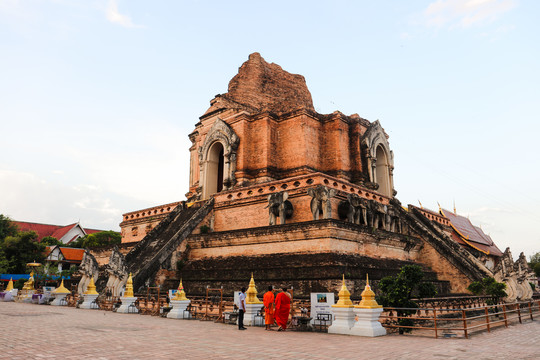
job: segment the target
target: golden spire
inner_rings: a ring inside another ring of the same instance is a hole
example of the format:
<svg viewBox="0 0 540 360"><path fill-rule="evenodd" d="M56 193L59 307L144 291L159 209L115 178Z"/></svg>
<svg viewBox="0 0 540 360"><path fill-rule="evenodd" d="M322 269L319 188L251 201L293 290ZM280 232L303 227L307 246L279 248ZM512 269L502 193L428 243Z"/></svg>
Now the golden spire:
<svg viewBox="0 0 540 360"><path fill-rule="evenodd" d="M252 272L251 277L251 278L248 289L246 292L246 304L259 304L263 303L257 298L257 290L255 286L254 277L253 279L253 274Z"/></svg>
<svg viewBox="0 0 540 360"><path fill-rule="evenodd" d="M10 280L11 281L9 281L6 289L4 290L7 292L13 290L14 286L13 288L13 282L11 277Z"/></svg>
<svg viewBox="0 0 540 360"><path fill-rule="evenodd" d="M186 296L182 283L182 279L181 279L178 287L178 291L177 291L175 296L172 300L178 301L182 301L189 300Z"/></svg>
<svg viewBox="0 0 540 360"><path fill-rule="evenodd" d="M64 286L64 280L62 277L62 281L61 284L58 288L53 291L54 294L68 294L71 292L66 288Z"/></svg>
<svg viewBox="0 0 540 360"><path fill-rule="evenodd" d="M455 203L455 199L454 201L454 205L453 203L454 207L454 214L457 215Z"/></svg>
<svg viewBox="0 0 540 360"><path fill-rule="evenodd" d="M342 286L338 294L339 299L338 302L332 307L353 307L353 303L350 299L350 293L346 287L344 273L343 275Z"/></svg>
<svg viewBox="0 0 540 360"><path fill-rule="evenodd" d="M420 205L421 209L423 209L423 206L420 200L418 200L418 201Z"/></svg>
<svg viewBox="0 0 540 360"><path fill-rule="evenodd" d="M88 284L86 292L83 294L88 295L99 295L99 294L96 290L96 288L93 277L92 277L89 284Z"/></svg>
<svg viewBox="0 0 540 360"><path fill-rule="evenodd" d="M126 288L124 293L124 297L134 297L133 288L133 284L132 275L130 272L128 279L127 278Z"/></svg>
<svg viewBox="0 0 540 360"><path fill-rule="evenodd" d="M381 308L382 306L377 303L375 299L375 294L371 289L370 285L369 284L369 279L367 273L366 276L366 285L364 290L361 295L362 299L359 304L355 306L356 308L369 309Z"/></svg>

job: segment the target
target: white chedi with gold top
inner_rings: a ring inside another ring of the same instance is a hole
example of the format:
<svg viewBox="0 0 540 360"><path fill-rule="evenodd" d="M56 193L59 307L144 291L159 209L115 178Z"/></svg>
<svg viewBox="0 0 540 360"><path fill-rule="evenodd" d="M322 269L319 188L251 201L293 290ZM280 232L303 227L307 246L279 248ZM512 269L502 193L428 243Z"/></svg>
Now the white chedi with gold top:
<svg viewBox="0 0 540 360"><path fill-rule="evenodd" d="M183 287L182 280L180 280L179 286L177 291L174 297L170 301L170 305L172 308L167 315L167 318L178 319L187 319L191 318L191 313L187 309L191 301L187 298Z"/></svg>
<svg viewBox="0 0 540 360"><path fill-rule="evenodd" d="M379 321L379 318L384 308L375 301L375 294L371 289L368 276L366 274L366 285L364 290L361 295L362 299L359 304L354 307L354 310L357 320L351 329L350 334L360 336L374 337L386 335L386 330Z"/></svg>
<svg viewBox="0 0 540 360"><path fill-rule="evenodd" d="M248 290L246 292L246 310L244 316L244 325L249 326L255 326L255 320L262 308L264 307L263 302L258 299L257 294L254 277L252 272L250 281L248 286Z"/></svg>
<svg viewBox="0 0 540 360"><path fill-rule="evenodd" d="M344 275L343 276L342 285L340 290L338 294L339 300L335 305L332 305L332 311L334 315L335 319L333 320L332 324L328 329L328 333L339 334L349 334L351 328L354 324L355 319L354 310L354 306L350 298L350 293L347 288Z"/></svg>
<svg viewBox="0 0 540 360"><path fill-rule="evenodd" d="M84 300L82 304L78 305L80 309L97 309L99 308L96 302L96 300L99 295L100 294L96 291L96 287L92 276L89 285L88 283L87 289L84 293L83 296Z"/></svg>
<svg viewBox="0 0 540 360"><path fill-rule="evenodd" d="M4 292L3 293L2 298L0 298L1 301L7 302L14 301L14 297L17 295L18 289L14 288L12 278L10 278L10 280Z"/></svg>
<svg viewBox="0 0 540 360"><path fill-rule="evenodd" d="M64 279L62 279L61 284L58 288L51 292L54 297L54 299L51 303L51 305L56 306L68 305L67 304L66 300L65 302L65 298L68 294L72 293L64 286Z"/></svg>
<svg viewBox="0 0 540 360"><path fill-rule="evenodd" d="M138 313L138 309L136 308L135 303L137 299L134 295L132 274L130 273L128 278L123 296L120 298L122 305L115 311L118 313Z"/></svg>

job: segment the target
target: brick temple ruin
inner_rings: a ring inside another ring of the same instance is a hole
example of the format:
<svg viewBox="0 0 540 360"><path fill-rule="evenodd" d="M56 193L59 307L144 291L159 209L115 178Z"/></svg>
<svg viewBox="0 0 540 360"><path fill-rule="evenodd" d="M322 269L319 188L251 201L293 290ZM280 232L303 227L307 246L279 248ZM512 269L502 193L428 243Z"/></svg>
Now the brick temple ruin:
<svg viewBox="0 0 540 360"><path fill-rule="evenodd" d="M347 116L337 110L331 114L317 114L303 76L287 73L279 65L267 63L258 53L252 53L230 82L227 93L218 95L210 101L210 107L199 119L191 135L188 200L124 214L121 225L125 252L133 245L125 259L136 289L169 280L176 284L180 277L191 294L203 294L206 287L222 287L229 293L244 286L252 271L261 290L269 284L293 286L295 296L308 296L310 292L334 291L339 288L344 273L352 294L359 294L364 287L367 272L377 288L377 280L396 273L405 264L417 264L423 267L430 281L436 284L440 294L464 293L471 282L494 274L503 254L493 243L485 239L457 239L450 214L409 206L405 209L396 197L393 181L394 160L387 135L379 121L371 122L355 114Z"/></svg>

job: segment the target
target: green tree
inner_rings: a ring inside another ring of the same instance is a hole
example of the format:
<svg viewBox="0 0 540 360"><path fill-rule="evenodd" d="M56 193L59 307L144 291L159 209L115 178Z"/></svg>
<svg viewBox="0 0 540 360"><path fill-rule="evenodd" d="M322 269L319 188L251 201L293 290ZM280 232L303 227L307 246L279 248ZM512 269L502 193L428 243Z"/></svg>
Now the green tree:
<svg viewBox="0 0 540 360"><path fill-rule="evenodd" d="M81 237L73 241L66 245L65 245L66 247L77 248L83 248L83 242L85 238L86 237Z"/></svg>
<svg viewBox="0 0 540 360"><path fill-rule="evenodd" d="M93 233L85 236L76 240L69 244L70 247L88 248L91 247L102 247L121 243L121 237L120 233L113 231L103 231L101 232Z"/></svg>
<svg viewBox="0 0 540 360"><path fill-rule="evenodd" d="M14 236L7 236L3 241L1 246L3 254L7 263L7 273L27 273L27 268L26 264L34 261L43 262L45 256L44 252L45 246L37 241L37 234L33 231L29 231L27 232L19 232Z"/></svg>
<svg viewBox="0 0 540 360"><path fill-rule="evenodd" d="M485 302L489 305L496 305L499 301L499 300L507 295L505 291L506 287L506 284L497 282L493 277L487 277L479 281L472 282L467 289L475 295L484 295L492 297Z"/></svg>
<svg viewBox="0 0 540 360"><path fill-rule="evenodd" d="M537 252L537 253L531 256L530 255L529 262L529 266L533 269L536 264L540 263L540 252Z"/></svg>
<svg viewBox="0 0 540 360"><path fill-rule="evenodd" d="M41 243L47 246L51 246L62 245L64 244L61 242L56 238L52 236L46 236L41 239Z"/></svg>
<svg viewBox="0 0 540 360"><path fill-rule="evenodd" d="M388 307L402 308L397 310L398 316L407 316L415 313L414 309L418 307L417 303L412 300L414 294L421 298L435 296L437 292L433 284L428 282L423 282L424 274L420 266L416 265L404 265L401 269L400 273L396 276L383 278L378 285L382 293L379 297L379 301L383 306ZM412 319L399 319L397 324L405 326L413 326ZM412 331L411 329L403 328L399 328L400 333ZM403 308L408 308L408 310L404 310Z"/></svg>
<svg viewBox="0 0 540 360"><path fill-rule="evenodd" d="M13 222L10 218L2 214L0 214L0 243L8 236L14 236L18 233L18 228L17 224Z"/></svg>
<svg viewBox="0 0 540 360"><path fill-rule="evenodd" d="M533 270L535 272L536 276L540 277L540 262L539 262L535 264L534 263Z"/></svg>

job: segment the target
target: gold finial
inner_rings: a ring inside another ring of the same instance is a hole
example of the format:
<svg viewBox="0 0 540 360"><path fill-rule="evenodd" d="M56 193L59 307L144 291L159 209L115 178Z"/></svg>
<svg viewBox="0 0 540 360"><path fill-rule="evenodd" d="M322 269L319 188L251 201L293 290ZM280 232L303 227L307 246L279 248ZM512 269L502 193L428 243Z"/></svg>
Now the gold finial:
<svg viewBox="0 0 540 360"><path fill-rule="evenodd" d="M93 277L92 276L89 284L88 284L86 292L83 294L88 295L99 295L99 294L96 290L96 288Z"/></svg>
<svg viewBox="0 0 540 360"><path fill-rule="evenodd" d="M14 287L13 284L12 278L10 278L10 281L9 281L6 289L4 290L7 292L13 290Z"/></svg>
<svg viewBox="0 0 540 360"><path fill-rule="evenodd" d="M421 209L423 209L423 206L421 202L420 201L419 199L418 201L420 205Z"/></svg>
<svg viewBox="0 0 540 360"><path fill-rule="evenodd" d="M54 294L69 294L70 292L66 287L65 289L64 283L64 279L62 278L61 284L58 288L53 291Z"/></svg>
<svg viewBox="0 0 540 360"><path fill-rule="evenodd" d="M356 308L371 309L377 308L381 308L382 306L377 303L375 299L375 294L371 289L369 282L368 274L366 274L366 285L364 290L361 295L362 299L359 304L355 306Z"/></svg>
<svg viewBox="0 0 540 360"><path fill-rule="evenodd" d="M246 303L249 304L259 304L263 303L257 298L257 290L255 286L255 282L253 277L253 273L252 272L251 277L251 278L248 289L246 292Z"/></svg>
<svg viewBox="0 0 540 360"><path fill-rule="evenodd" d="M132 273L129 273L129 276L127 280L126 287L124 294L124 297L134 297L133 286Z"/></svg>
<svg viewBox="0 0 540 360"><path fill-rule="evenodd" d="M338 294L339 299L337 303L331 306L335 307L353 307L353 303L350 299L350 293L346 287L344 273L343 275L342 286Z"/></svg>
<svg viewBox="0 0 540 360"><path fill-rule="evenodd" d="M178 289L175 296L172 300L178 301L182 301L189 300L186 296L182 283L182 279L181 278Z"/></svg>
<svg viewBox="0 0 540 360"><path fill-rule="evenodd" d="M454 214L457 215L455 203L455 199L454 202Z"/></svg>

